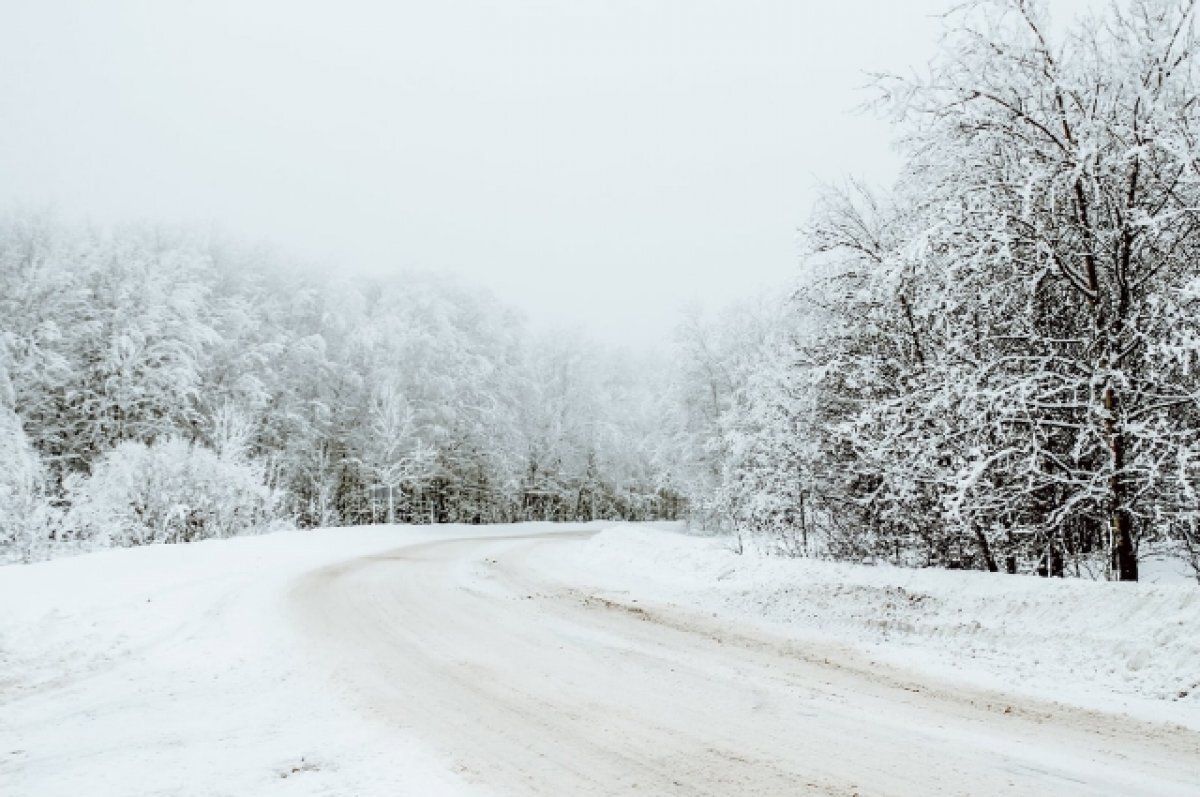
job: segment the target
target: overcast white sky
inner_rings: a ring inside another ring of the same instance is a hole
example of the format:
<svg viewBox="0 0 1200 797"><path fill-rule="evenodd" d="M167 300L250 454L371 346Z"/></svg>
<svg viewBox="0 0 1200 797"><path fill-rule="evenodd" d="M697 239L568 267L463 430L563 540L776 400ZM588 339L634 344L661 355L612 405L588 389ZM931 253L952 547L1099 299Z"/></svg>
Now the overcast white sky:
<svg viewBox="0 0 1200 797"><path fill-rule="evenodd" d="M626 344L666 337L681 307L692 300L714 305L787 278L796 265L795 228L807 218L816 183L850 173L886 181L895 169L886 126L855 112L868 71L917 67L932 55L942 0L369 0L313 1L0 0L0 205L54 205L64 216L100 222L157 220L222 229L343 268L369 272L417 269L459 273L465 281L486 284L537 321L578 323L602 339ZM1086 0L1057 0L1055 6L1077 6Z"/></svg>

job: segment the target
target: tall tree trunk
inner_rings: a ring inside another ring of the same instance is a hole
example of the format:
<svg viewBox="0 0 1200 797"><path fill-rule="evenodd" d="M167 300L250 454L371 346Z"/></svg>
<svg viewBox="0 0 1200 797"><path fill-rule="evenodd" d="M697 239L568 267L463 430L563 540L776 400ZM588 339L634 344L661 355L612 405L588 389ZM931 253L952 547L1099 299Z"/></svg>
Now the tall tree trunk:
<svg viewBox="0 0 1200 797"><path fill-rule="evenodd" d="M1117 403L1114 388L1109 384L1104 391L1104 406L1106 413L1104 425L1110 448L1112 460L1112 471L1109 481L1109 512L1111 535L1111 571L1118 581L1138 581L1138 564L1132 536L1131 519L1123 504L1124 490L1121 476L1124 468L1125 442L1122 432L1118 428L1115 415Z"/></svg>

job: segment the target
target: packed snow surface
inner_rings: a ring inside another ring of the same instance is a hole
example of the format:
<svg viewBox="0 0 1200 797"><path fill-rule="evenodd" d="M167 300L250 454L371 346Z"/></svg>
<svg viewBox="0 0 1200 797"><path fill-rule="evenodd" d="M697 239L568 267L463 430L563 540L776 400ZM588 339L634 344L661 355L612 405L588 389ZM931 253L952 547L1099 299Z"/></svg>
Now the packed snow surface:
<svg viewBox="0 0 1200 797"><path fill-rule="evenodd" d="M341 699L328 674L307 665L307 647L286 621L286 597L293 579L317 567L454 533L453 529L376 527L281 533L183 545L160 545L100 552L39 564L0 569L0 794L44 797L90 795L459 794L463 788L447 763L409 731L364 723L359 713Z"/></svg>
<svg viewBox="0 0 1200 797"><path fill-rule="evenodd" d="M1195 588L1060 583L998 577L835 566L734 555L719 542L644 528L522 526L336 529L104 552L0 571L0 795L117 795L732 795L1193 795L1200 778L1200 741L1193 698L1169 698L1195 649ZM1067 705L1103 695L1116 690L1143 718ZM1056 694L1057 702L1020 695L1028 680ZM1003 690L978 686L986 675ZM1002 659L1007 644L1023 648Z"/></svg>

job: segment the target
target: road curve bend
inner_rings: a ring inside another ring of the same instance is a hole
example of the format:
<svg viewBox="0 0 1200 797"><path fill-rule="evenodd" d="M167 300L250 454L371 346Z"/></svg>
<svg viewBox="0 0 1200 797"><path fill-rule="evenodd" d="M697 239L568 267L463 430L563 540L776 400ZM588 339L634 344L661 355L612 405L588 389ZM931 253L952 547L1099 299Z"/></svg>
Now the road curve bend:
<svg viewBox="0 0 1200 797"><path fill-rule="evenodd" d="M1102 795L1200 795L1200 734L1185 729L969 689L886 667L842 647L802 644L681 610L608 600L539 579L523 560L534 546L572 544L582 533L452 540L414 545L316 570L297 581L289 595L290 611L332 686L376 720L411 730L444 752L466 779L500 795L715 795Z"/></svg>

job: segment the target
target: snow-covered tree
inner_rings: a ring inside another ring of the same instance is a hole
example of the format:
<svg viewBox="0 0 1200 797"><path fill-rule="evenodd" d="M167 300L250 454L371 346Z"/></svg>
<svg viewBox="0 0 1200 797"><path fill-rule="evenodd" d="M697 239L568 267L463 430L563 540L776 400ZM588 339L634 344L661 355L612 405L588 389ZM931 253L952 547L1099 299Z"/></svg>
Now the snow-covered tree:
<svg viewBox="0 0 1200 797"><path fill-rule="evenodd" d="M5 338L0 336L0 560L10 557L27 562L39 557L48 542L56 520L56 514L47 500L45 489L45 472L39 456L31 445L18 417L13 410L13 391L8 375L9 353Z"/></svg>
<svg viewBox="0 0 1200 797"><path fill-rule="evenodd" d="M99 546L128 546L158 543L181 543L253 533L268 529L278 519L279 495L267 484L263 466L239 458L229 452L221 454L173 436L149 445L127 440L95 462L91 476L72 476L68 481L68 498L72 504L63 521L63 533L70 538Z"/></svg>
<svg viewBox="0 0 1200 797"><path fill-rule="evenodd" d="M909 181L920 181L920 235L936 263L932 293L947 324L945 351L972 364L976 408L994 429L993 440L976 433L972 481L1001 468L1010 491L1019 483L1021 508L1010 521L1048 536L1108 544L1115 578L1136 579L1138 538L1162 532L1164 522L1187 522L1195 508L1179 490L1168 462L1196 446L1195 386L1187 373L1154 356L1157 343L1173 332L1163 320L1193 325L1194 319L1172 303L1195 273L1200 201L1197 94L1200 81L1194 1L1136 0L1123 10L1079 21L1058 39L1052 35L1043 4L1021 0L969 3L927 79L884 81L888 102L905 126Z"/></svg>
<svg viewBox="0 0 1200 797"><path fill-rule="evenodd" d="M1107 553L1112 578L1135 579L1140 542L1195 540L1198 506L1194 489L1200 425L1195 288L1200 270L1200 76L1197 64L1196 3L1189 0L1136 0L1054 32L1043 4L1032 0L976 0L956 7L938 56L923 77L880 79L881 106L899 125L905 167L894 190L880 194L855 184L823 197L804 236L811 254L790 305L802 332L721 384L734 359L692 333L693 387L683 393L696 440L693 473L707 477L725 507L747 529L817 522L822 546L838 556L886 555L901 561L1003 569L1082 570Z"/></svg>

